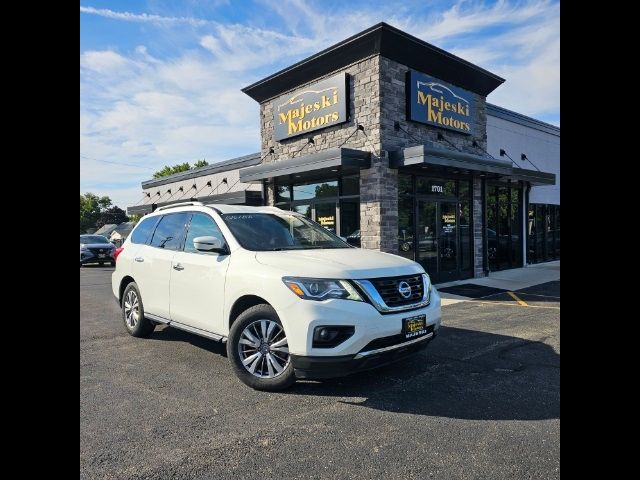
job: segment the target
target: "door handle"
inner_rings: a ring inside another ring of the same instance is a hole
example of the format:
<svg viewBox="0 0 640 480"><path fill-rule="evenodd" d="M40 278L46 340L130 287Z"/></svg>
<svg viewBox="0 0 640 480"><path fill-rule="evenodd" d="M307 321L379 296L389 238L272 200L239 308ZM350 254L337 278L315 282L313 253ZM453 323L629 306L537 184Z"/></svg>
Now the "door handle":
<svg viewBox="0 0 640 480"><path fill-rule="evenodd" d="M185 269L184 268L180 263L176 263L178 264L173 265L173 269L180 271Z"/></svg>
<svg viewBox="0 0 640 480"><path fill-rule="evenodd" d="M133 259L137 262L144 262L144 258L140 257L136 257Z"/></svg>

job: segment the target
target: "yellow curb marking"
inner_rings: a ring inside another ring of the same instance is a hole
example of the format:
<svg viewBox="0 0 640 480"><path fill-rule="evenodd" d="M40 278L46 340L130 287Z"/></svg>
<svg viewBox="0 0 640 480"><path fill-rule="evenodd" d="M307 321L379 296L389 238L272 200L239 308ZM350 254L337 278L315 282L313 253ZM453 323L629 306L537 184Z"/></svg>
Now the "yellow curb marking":
<svg viewBox="0 0 640 480"><path fill-rule="evenodd" d="M514 292L508 291L507 294L513 298L519 305L528 307L529 305L524 301L519 298Z"/></svg>
<svg viewBox="0 0 640 480"><path fill-rule="evenodd" d="M479 301L472 300L466 303L476 303L488 305L498 305L511 306L513 307L520 306L512 303L499 302ZM560 310L560 307L552 306L530 305L525 305L529 308L535 308L552 309L556 309Z"/></svg>

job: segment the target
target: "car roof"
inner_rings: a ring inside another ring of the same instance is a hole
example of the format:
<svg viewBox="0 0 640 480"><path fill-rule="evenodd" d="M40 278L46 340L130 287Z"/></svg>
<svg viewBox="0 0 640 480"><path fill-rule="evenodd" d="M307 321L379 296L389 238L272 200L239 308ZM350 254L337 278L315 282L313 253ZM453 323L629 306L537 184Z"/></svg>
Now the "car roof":
<svg viewBox="0 0 640 480"><path fill-rule="evenodd" d="M195 202L191 204L178 204L174 207L164 208L147 215L144 217L154 217L175 212L196 211L204 211L212 209L222 214L241 213L282 213L286 211L277 207L269 206L249 206L241 205L211 204L205 205Z"/></svg>

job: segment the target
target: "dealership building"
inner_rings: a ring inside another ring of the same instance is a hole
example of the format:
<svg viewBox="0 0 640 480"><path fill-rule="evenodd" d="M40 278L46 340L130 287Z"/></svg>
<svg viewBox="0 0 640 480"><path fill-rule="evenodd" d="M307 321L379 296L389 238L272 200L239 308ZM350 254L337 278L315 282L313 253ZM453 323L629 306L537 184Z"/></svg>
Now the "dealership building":
<svg viewBox="0 0 640 480"><path fill-rule="evenodd" d="M485 102L488 95L506 81L494 74L382 22L241 90L260 104L261 151L167 177L142 182L144 201L127 209L128 214L147 214L160 206L192 200L210 203L272 205L304 214L356 246L392 253L420 262L436 282L486 276L490 272L556 259L560 257L560 128Z"/></svg>

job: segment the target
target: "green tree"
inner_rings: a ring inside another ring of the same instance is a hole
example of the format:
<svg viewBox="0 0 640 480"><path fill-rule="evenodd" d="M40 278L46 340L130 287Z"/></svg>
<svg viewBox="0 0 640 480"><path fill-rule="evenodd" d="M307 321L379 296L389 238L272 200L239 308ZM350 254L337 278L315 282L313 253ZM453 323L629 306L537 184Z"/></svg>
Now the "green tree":
<svg viewBox="0 0 640 480"><path fill-rule="evenodd" d="M127 216L125 211L115 205L109 208L102 211L99 216L95 224L96 228L100 228L107 224L118 224L129 221L129 217Z"/></svg>
<svg viewBox="0 0 640 480"><path fill-rule="evenodd" d="M178 173L186 171L192 169L204 167L209 165L206 160L202 159L196 161L193 167L187 162L181 164L177 164L173 166L165 166L160 170L153 174L153 178L159 178L169 176Z"/></svg>
<svg viewBox="0 0 640 480"><path fill-rule="evenodd" d="M80 195L80 233L84 233L88 229L96 227L96 223L101 215L102 211L108 209L112 203L111 199L107 196L99 197L92 193L88 192L83 195Z"/></svg>
<svg viewBox="0 0 640 480"><path fill-rule="evenodd" d="M129 221L132 222L133 222L134 226L139 222L142 217L142 215L138 214L133 214L129 216Z"/></svg>
<svg viewBox="0 0 640 480"><path fill-rule="evenodd" d="M189 162L184 162L186 163L179 164L172 166L165 166L160 170L153 174L153 178L159 178L168 176L185 171L190 170L191 168Z"/></svg>
<svg viewBox="0 0 640 480"><path fill-rule="evenodd" d="M200 168L209 165L207 161L203 159L201 160L199 160L195 163L193 168Z"/></svg>

